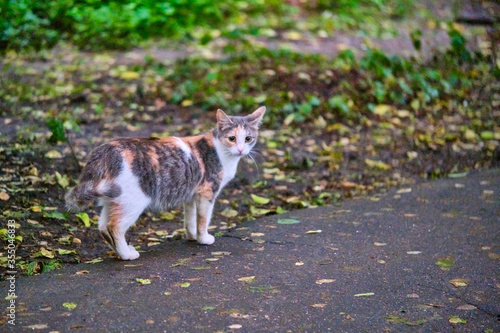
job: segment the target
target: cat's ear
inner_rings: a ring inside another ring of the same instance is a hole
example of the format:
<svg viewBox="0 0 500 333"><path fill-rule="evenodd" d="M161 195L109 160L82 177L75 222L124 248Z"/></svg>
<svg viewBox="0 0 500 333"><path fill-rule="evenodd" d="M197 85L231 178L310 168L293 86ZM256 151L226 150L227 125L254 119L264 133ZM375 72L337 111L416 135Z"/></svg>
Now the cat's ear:
<svg viewBox="0 0 500 333"><path fill-rule="evenodd" d="M217 123L219 130L223 130L223 129L232 125L234 123L233 122L229 116L220 109L218 109L216 114L217 122Z"/></svg>
<svg viewBox="0 0 500 333"><path fill-rule="evenodd" d="M265 106L261 106L251 114L246 117L250 125L255 128L258 128L262 120L264 114L266 110L266 108Z"/></svg>

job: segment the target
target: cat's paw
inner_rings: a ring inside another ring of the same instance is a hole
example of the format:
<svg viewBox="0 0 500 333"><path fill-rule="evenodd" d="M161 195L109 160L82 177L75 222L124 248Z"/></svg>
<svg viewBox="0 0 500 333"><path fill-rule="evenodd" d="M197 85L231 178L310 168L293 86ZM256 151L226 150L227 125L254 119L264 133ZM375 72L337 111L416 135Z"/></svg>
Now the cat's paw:
<svg viewBox="0 0 500 333"><path fill-rule="evenodd" d="M134 260L138 258L139 258L140 254L139 253L132 245L128 245L128 251L119 254L122 260Z"/></svg>
<svg viewBox="0 0 500 333"><path fill-rule="evenodd" d="M200 236L197 239L198 243L204 245L210 245L214 243L215 239L216 238L212 235L207 233L207 234Z"/></svg>
<svg viewBox="0 0 500 333"><path fill-rule="evenodd" d="M197 239L196 235L194 234L195 235L188 233L190 232L186 232L185 238L189 241L196 241Z"/></svg>

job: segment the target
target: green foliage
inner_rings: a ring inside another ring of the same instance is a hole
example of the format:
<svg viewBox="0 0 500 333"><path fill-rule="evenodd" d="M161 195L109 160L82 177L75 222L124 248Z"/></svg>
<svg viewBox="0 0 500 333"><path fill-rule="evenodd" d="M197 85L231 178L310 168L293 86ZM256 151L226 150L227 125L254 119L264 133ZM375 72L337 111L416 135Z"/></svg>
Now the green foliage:
<svg viewBox="0 0 500 333"><path fill-rule="evenodd" d="M377 17L402 17L413 8L413 2L400 0L323 0L295 5L283 0L223 0L219 1L201 0L172 0L168 1L138 0L108 0L104 1L90 0L49 0L45 1L27 0L5 0L0 5L0 51L12 50L39 50L52 47L61 40L71 42L81 49L89 50L110 49L127 49L138 45L143 41L155 38L166 38L171 40L196 39L203 45L208 43L216 36L220 35L235 43L229 43L226 47L226 51L232 51L241 43L248 43L247 36L274 33L275 29L296 29L296 18L303 12L304 8L309 10L306 28L312 31L332 31L336 29L361 28L366 34L380 34L385 28L377 23Z"/></svg>
<svg viewBox="0 0 500 333"><path fill-rule="evenodd" d="M176 0L164 1L142 0L106 1L84 0L37 1L33 0L6 0L0 6L0 50L12 49L16 50L27 49L37 50L53 47L60 39L70 41L82 49L123 49L135 46L140 42L155 37L182 38L191 36L196 29L205 28L216 28L240 19L245 13L262 12L267 8L281 8L281 2L276 0L266 4L260 0L224 0L215 2L208 0Z"/></svg>

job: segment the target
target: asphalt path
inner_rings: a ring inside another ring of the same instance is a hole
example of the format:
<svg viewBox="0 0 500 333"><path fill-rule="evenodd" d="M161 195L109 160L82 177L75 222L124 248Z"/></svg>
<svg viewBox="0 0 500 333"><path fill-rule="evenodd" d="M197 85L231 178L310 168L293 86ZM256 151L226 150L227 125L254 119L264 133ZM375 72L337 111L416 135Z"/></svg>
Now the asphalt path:
<svg viewBox="0 0 500 333"><path fill-rule="evenodd" d="M15 280L16 298L15 326L10 325L4 315L0 331L77 332L451 332L500 332L500 169L472 173L464 177L448 178L393 190L381 195L345 201L339 205L289 212L242 223L239 228L217 238L215 244L206 247L185 241L166 242L143 252L138 260L130 262L109 259L93 264L69 265L59 270L32 277L20 277ZM2 308L6 309L10 302L1 297ZM4 281L0 290L7 290L9 285Z"/></svg>

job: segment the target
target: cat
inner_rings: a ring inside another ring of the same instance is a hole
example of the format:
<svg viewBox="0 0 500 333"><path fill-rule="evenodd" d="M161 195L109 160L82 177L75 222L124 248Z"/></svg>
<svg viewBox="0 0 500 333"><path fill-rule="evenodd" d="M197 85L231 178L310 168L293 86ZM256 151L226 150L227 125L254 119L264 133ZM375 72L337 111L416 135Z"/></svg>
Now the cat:
<svg viewBox="0 0 500 333"><path fill-rule="evenodd" d="M200 244L210 245L214 243L214 236L208 233L208 229L215 201L222 188L235 176L239 160L250 153L257 140L259 127L266 109L263 105L248 116L229 116L220 109L216 112L217 126L212 130L199 135L186 137L144 138L124 138L113 140L98 147L91 152L80 176L78 185L69 190L65 196L67 209L74 211L81 210L98 198L102 209L98 223L98 228L104 239L122 260L133 260L138 258L139 254L133 246L127 244L125 234L145 209L168 210L184 203L184 224L187 240L195 240Z"/></svg>

